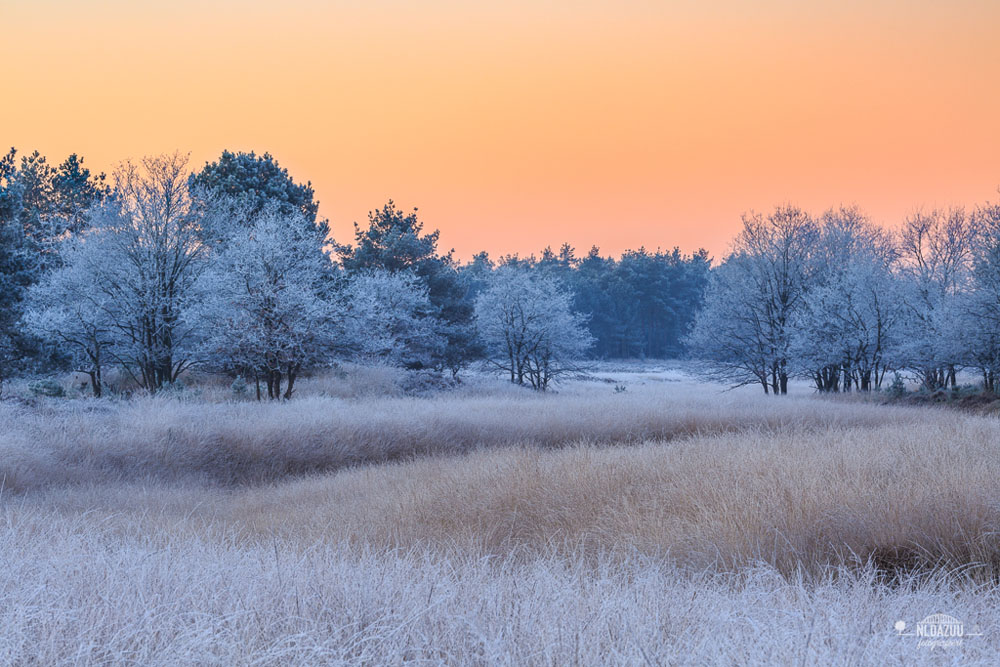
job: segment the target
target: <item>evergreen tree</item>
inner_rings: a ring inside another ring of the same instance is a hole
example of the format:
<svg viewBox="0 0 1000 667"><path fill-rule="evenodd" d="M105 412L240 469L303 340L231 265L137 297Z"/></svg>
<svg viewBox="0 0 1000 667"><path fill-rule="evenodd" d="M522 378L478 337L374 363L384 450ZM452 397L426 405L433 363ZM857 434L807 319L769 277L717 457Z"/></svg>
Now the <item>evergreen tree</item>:
<svg viewBox="0 0 1000 667"><path fill-rule="evenodd" d="M403 212L390 200L382 209L369 213L369 223L366 229L355 223L355 244L336 246L343 269L350 274L362 271L379 269L391 272L410 271L425 285L439 325L438 332L446 341L443 351L433 359L432 366L450 369L454 376L473 358L480 353L472 325L473 304L469 296L470 286L460 273L452 251L442 255L437 250L439 231L423 234L423 223L419 220L416 209L409 213Z"/></svg>
<svg viewBox="0 0 1000 667"><path fill-rule="evenodd" d="M299 214L296 218L312 228L325 240L331 235L328 220L318 218L318 201L314 199L314 192L311 182L297 183L288 172L268 153L258 156L252 151L248 153L224 151L216 162L207 163L202 170L190 176L190 187L196 195L221 197L228 202L239 202L249 206L251 217L270 205L277 205L279 213L289 216Z"/></svg>
<svg viewBox="0 0 1000 667"><path fill-rule="evenodd" d="M651 253L643 248L626 251L619 260L602 257L598 248L593 247L584 259L577 259L571 246L565 243L557 254L547 247L537 262L508 258L506 265L528 266L547 276L557 277L574 292L574 309L590 315L588 328L595 341L592 356L616 358L645 357L662 358L680 356L684 351L683 340L689 331L705 290L710 262L705 250L686 257L676 248L670 253L659 251Z"/></svg>
<svg viewBox="0 0 1000 667"><path fill-rule="evenodd" d="M21 229L15 222L0 214L0 383L23 362L24 351L29 346L17 325L21 315L21 305L26 290L32 284L34 277L30 253ZM0 189L0 206L4 192Z"/></svg>
<svg viewBox="0 0 1000 667"><path fill-rule="evenodd" d="M60 234L67 232L75 234L83 230L86 224L88 210L96 203L102 202L110 191L110 187L105 181L106 177L104 173L93 176L88 168L83 165L84 160L75 153L70 155L56 170L52 178L52 207L61 220Z"/></svg>
<svg viewBox="0 0 1000 667"><path fill-rule="evenodd" d="M25 291L59 263L57 249L67 232L76 233L81 229L89 207L107 192L102 186L103 174L95 178L82 165L82 160L73 154L58 168L52 168L44 157L36 151L17 160L17 149L11 148L0 160L0 364L7 369L22 368L32 363L48 364L54 360L40 341L20 327ZM0 368L0 378L5 371Z"/></svg>

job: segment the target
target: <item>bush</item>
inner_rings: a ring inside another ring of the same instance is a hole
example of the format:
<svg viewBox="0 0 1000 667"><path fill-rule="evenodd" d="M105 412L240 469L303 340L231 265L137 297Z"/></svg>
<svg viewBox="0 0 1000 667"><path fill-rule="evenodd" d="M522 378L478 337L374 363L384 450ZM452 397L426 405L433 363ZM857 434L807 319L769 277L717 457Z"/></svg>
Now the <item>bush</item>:
<svg viewBox="0 0 1000 667"><path fill-rule="evenodd" d="M898 373L894 373L894 377L889 389L889 394L894 398L900 398L904 396L906 392L905 384L900 374Z"/></svg>
<svg viewBox="0 0 1000 667"><path fill-rule="evenodd" d="M402 384L402 389L405 394L412 395L424 395L452 389L456 386L457 382L456 380L444 377L441 373L430 371L410 371L405 374Z"/></svg>
<svg viewBox="0 0 1000 667"><path fill-rule="evenodd" d="M155 392L159 396L181 400L197 400L201 398L202 394L202 390L196 387L192 388L188 387L182 380L177 380L171 383L166 384Z"/></svg>
<svg viewBox="0 0 1000 667"><path fill-rule="evenodd" d="M246 396L248 391L248 385L242 376L237 376L231 385L231 389L234 396L238 398L242 398Z"/></svg>
<svg viewBox="0 0 1000 667"><path fill-rule="evenodd" d="M29 383L28 387L32 394L37 396L62 397L65 393L62 385L55 380L50 378L46 378L33 381Z"/></svg>

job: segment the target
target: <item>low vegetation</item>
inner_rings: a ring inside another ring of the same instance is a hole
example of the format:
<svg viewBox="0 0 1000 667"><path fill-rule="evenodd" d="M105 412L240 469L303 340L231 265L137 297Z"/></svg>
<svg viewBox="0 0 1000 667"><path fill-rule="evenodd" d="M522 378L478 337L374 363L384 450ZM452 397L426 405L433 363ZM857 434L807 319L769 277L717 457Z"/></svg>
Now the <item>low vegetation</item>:
<svg viewBox="0 0 1000 667"><path fill-rule="evenodd" d="M419 398L371 392L342 397L326 396L329 378L303 379L299 401L262 404L211 393L121 402L42 397L0 403L1 501L4 607L0 661L9 663L260 664L421 661L459 663L712 663L935 664L944 657L987 664L1000 646L1000 542L1000 426L995 419L953 410L792 396L779 400L692 383L674 374L630 372L625 366L593 382L573 382L558 394L542 395L495 381L471 381L449 393ZM935 612L949 613L983 632L951 650L918 648L914 637L897 637L896 620L914 623Z"/></svg>
<svg viewBox="0 0 1000 667"><path fill-rule="evenodd" d="M841 664L934 665L951 658L964 664L995 664L997 601L992 590L955 587L943 578L910 579L895 587L882 586L868 573L832 573L813 583L784 578L763 567L738 574L680 573L663 561L639 556L588 563L563 556L441 558L433 553L351 548L327 543L308 544L277 538L250 545L235 545L231 540L167 536L172 527L141 522L125 535L90 514L70 520L43 514L6 520L0 543L6 561L0 579L6 602L0 610L4 641L0 645L0 662L7 664L226 664L237 665L442 663L447 664ZM913 637L898 637L892 627L901 618L913 623L940 608L989 634L965 640L960 649L921 649Z"/></svg>
<svg viewBox="0 0 1000 667"><path fill-rule="evenodd" d="M470 383L451 393L429 397L364 395L360 398L333 398L309 393L309 385L304 383L300 400L281 404L259 404L252 400L209 403L198 391L127 401L60 400L0 403L0 419L11 425L0 441L3 453L0 464L7 488L17 491L69 484L147 480L174 481L191 480L227 485L275 481L307 473L334 471L348 466L410 459L418 456L460 454L507 445L543 449L576 445L633 445L730 432L772 434L795 428L861 428L911 422L915 413L857 404L822 404L800 398L784 404L754 401L742 394L725 394L688 387L686 394L674 395L669 384L660 389L623 395L603 383L586 390L541 397L517 388ZM232 396L227 388L215 396ZM319 388L330 380L318 379Z"/></svg>

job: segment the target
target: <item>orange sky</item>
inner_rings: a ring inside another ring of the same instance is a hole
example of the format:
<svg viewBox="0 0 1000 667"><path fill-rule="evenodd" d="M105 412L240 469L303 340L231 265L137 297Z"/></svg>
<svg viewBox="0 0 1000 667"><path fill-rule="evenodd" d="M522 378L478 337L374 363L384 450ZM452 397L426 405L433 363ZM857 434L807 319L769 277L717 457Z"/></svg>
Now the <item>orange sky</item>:
<svg viewBox="0 0 1000 667"><path fill-rule="evenodd" d="M56 162L75 150L94 168L108 169L119 159L181 148L198 167L223 149L269 151L299 179L312 181L338 240L349 240L352 224L391 197L404 207L419 206L429 227L442 229L442 244L466 258L478 250L527 253L567 240L584 251L593 243L614 254L629 246L707 248L718 257L725 250L744 210L792 201L812 210L854 201L888 225L920 206L967 204L998 198L1000 168L1000 3L994 0L825 2L588 0L483 2L374 0L364 2L193 0L154 3L123 0L0 0L0 60L4 65L0 103L0 144L40 150Z"/></svg>

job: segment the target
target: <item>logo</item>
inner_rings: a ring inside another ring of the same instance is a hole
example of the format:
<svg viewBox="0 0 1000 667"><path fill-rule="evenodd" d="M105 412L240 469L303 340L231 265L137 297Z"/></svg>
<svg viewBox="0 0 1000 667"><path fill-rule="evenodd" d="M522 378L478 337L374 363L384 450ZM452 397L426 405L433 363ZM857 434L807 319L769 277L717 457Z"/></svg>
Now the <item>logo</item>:
<svg viewBox="0 0 1000 667"><path fill-rule="evenodd" d="M908 624L903 620L899 620L893 625L899 637L914 637L918 639L918 647L934 649L960 646L965 638L969 638L982 636L978 626L974 626L971 632L967 631L963 622L949 614L937 613L928 616L918 622L912 630L908 631Z"/></svg>

